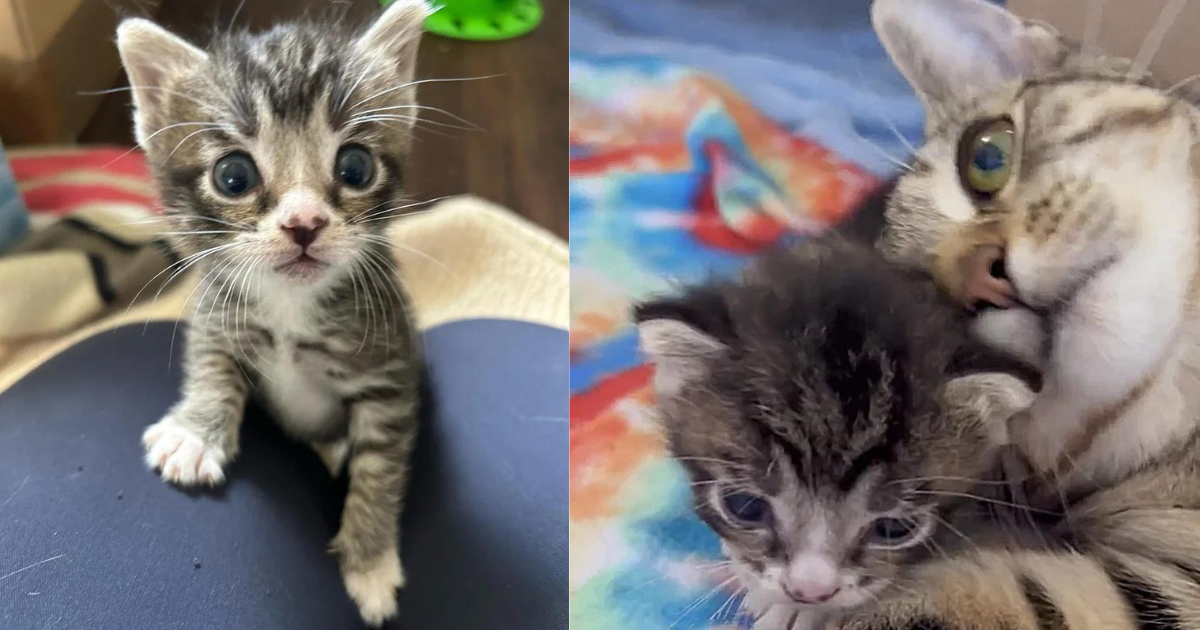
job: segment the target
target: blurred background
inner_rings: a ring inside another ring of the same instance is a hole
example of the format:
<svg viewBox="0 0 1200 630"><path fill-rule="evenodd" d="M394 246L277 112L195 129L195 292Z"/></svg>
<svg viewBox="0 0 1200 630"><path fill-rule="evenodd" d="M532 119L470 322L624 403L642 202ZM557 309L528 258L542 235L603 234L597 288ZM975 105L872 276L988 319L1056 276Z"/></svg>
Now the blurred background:
<svg viewBox="0 0 1200 630"><path fill-rule="evenodd" d="M482 80L423 84L419 90L422 104L443 109L482 128L483 132L440 127L418 133L414 154L407 172L413 198L425 199L469 191L514 210L562 237L567 232L565 163L566 157L567 80L564 67L567 48L567 0L544 0L544 22L530 33L512 40L492 42L464 41L427 33L420 49L419 78L497 77ZM116 22L124 15L150 16L167 28L201 44L215 27L235 24L260 29L307 12L344 11L349 18L364 21L381 8L376 0L43 0L0 0L0 140L8 147L70 143L133 145L128 91L102 95L83 94L127 85L114 47ZM0 204L6 179L0 166ZM461 124L443 116L446 124Z"/></svg>

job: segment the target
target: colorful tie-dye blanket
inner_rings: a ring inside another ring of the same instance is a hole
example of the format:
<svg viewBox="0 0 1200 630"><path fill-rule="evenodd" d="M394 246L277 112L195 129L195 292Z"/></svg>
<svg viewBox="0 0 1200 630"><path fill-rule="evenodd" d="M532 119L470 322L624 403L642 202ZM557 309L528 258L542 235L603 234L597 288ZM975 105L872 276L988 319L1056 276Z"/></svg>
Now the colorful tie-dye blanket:
<svg viewBox="0 0 1200 630"><path fill-rule="evenodd" d="M571 255L570 624L572 630L672 630L748 627L749 621L737 615L737 587L721 563L718 538L692 513L690 488L681 467L667 457L654 417L649 368L638 354L636 332L629 319L631 303L676 285L734 272L754 254L791 236L821 230L838 221L877 184L874 177L810 140L786 133L718 80L646 57L600 58L576 54L571 59Z"/></svg>

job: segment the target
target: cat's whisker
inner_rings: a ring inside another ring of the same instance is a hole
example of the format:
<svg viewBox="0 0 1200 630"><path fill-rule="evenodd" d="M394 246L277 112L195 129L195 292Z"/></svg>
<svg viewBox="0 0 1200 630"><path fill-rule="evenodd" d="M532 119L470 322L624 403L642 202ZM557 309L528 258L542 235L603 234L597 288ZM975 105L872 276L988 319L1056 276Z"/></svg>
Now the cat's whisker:
<svg viewBox="0 0 1200 630"><path fill-rule="evenodd" d="M1167 95L1172 95L1177 91L1193 83L1200 78L1200 73L1190 76L1174 84L1164 91Z"/></svg>
<svg viewBox="0 0 1200 630"><path fill-rule="evenodd" d="M417 248L393 241L384 237L373 235L359 235L359 237L368 240L393 247L406 252L422 257L438 267L444 272L449 275L456 278L459 277L449 267L436 258Z"/></svg>
<svg viewBox="0 0 1200 630"><path fill-rule="evenodd" d="M920 477L914 477L902 478L888 481L887 483L891 485L899 485L929 481L959 481L974 485L1007 485L1010 481L999 481L952 476L924 476Z"/></svg>
<svg viewBox="0 0 1200 630"><path fill-rule="evenodd" d="M1102 23L1105 0L1089 0L1085 16L1085 24L1083 38L1083 42L1085 50L1096 50Z"/></svg>
<svg viewBox="0 0 1200 630"><path fill-rule="evenodd" d="M231 258L229 260L215 265L205 274L185 299L182 307L186 310L188 304L195 293L208 279L208 278L229 264L235 259ZM173 360L173 349L175 339L181 319L177 319L173 327L168 357L168 368ZM212 287L214 283L209 283L205 290L201 295L200 300L202 304L204 297Z"/></svg>
<svg viewBox="0 0 1200 630"><path fill-rule="evenodd" d="M459 195L447 195L423 201L409 203L382 210L371 212L380 206L385 204L380 204L354 217L347 221L348 224L365 221L376 216L399 210L431 204L447 199L458 196ZM403 213L406 214L418 214L416 213Z"/></svg>
<svg viewBox="0 0 1200 630"><path fill-rule="evenodd" d="M1131 71L1132 76L1137 77L1145 74L1164 41L1167 34L1181 12L1186 6L1189 0L1170 0L1161 10L1154 24L1145 38L1134 59Z"/></svg>
<svg viewBox="0 0 1200 630"><path fill-rule="evenodd" d="M400 109L405 110L422 110L435 111L455 120L470 126L473 129L481 132L485 131L482 127L477 124L442 109L430 106L411 104L406 105L398 105L364 110L354 117L357 118L364 115Z"/></svg>
<svg viewBox="0 0 1200 630"><path fill-rule="evenodd" d="M386 120L401 122L410 122L417 126L422 124L464 131L472 131L487 132L481 128L458 125L429 119L418 116L411 116L392 113L394 114L373 114L358 116L348 121L348 124L353 124L361 121Z"/></svg>
<svg viewBox="0 0 1200 630"><path fill-rule="evenodd" d="M371 217L359 221L359 223L370 223L380 221L384 221L419 215L436 210L432 208L430 209L412 212L399 212L390 216L382 211ZM440 199L457 197L460 195L450 195ZM387 212L394 212L394 210L390 210Z"/></svg>
<svg viewBox="0 0 1200 630"><path fill-rule="evenodd" d="M932 511L929 515L938 522L943 527L955 534L961 539L978 551L979 547L970 537L968 537L964 532L953 525L948 521Z"/></svg>
<svg viewBox="0 0 1200 630"><path fill-rule="evenodd" d="M152 284L155 280L175 267L183 265L181 269L172 275L163 283L155 297L154 301L156 301L165 287L169 285L171 281L181 273L187 270L193 264L199 260L213 253L235 246L237 244L225 244L210 248L183 258L162 269L143 285L135 295L125 311L126 315L132 307L136 304L138 299L144 290Z"/></svg>
<svg viewBox="0 0 1200 630"><path fill-rule="evenodd" d="M671 630L691 612L700 606L723 589L727 585L737 579L736 576L729 578L718 584L705 593L684 609L676 620L668 626L668 630Z"/></svg>
<svg viewBox="0 0 1200 630"><path fill-rule="evenodd" d="M349 108L353 111L362 105L370 101L395 91L414 86L427 83L450 82L462 82L489 79L504 76L503 74L497 74L475 77L452 78L436 79L425 79L408 82L401 85L390 87L365 98L357 102Z"/></svg>
<svg viewBox="0 0 1200 630"><path fill-rule="evenodd" d="M160 232L157 234L164 236L200 235L223 234L239 234L243 233L242 231L222 230L203 230L201 231L182 231Z"/></svg>
<svg viewBox="0 0 1200 630"><path fill-rule="evenodd" d="M882 118L891 131L895 136L908 150L910 155L915 155L917 152L916 148L908 141L900 131L890 116L884 111ZM854 67L859 79L859 85L866 88L878 99L879 95L870 84L863 72L859 64L850 64ZM842 35L842 45L845 53L849 58L854 58L851 52L848 35Z"/></svg>
<svg viewBox="0 0 1200 630"><path fill-rule="evenodd" d="M915 172L912 166L900 160L875 143L860 135L854 133L854 137L865 144L870 147L882 157L898 167L909 172Z"/></svg>
<svg viewBox="0 0 1200 630"><path fill-rule="evenodd" d="M124 226L143 225L165 222L197 220L210 221L222 225L228 226L244 232L254 230L253 226L245 224L232 222L216 218L197 215L162 215L150 219L128 222L120 224Z"/></svg>
<svg viewBox="0 0 1200 630"><path fill-rule="evenodd" d="M231 131L230 127L226 125L214 125L189 133L168 153L167 158L169 158L190 139L197 134L216 131Z"/></svg>
<svg viewBox="0 0 1200 630"><path fill-rule="evenodd" d="M161 91L174 96L188 100L204 108L211 109L216 109L209 103L200 100L190 95L174 90L162 87L152 86L134 86L130 86L120 87L102 90L88 91L79 91L78 95L89 96L105 95L122 92L131 92L136 89L139 90L146 90Z"/></svg>
<svg viewBox="0 0 1200 630"><path fill-rule="evenodd" d="M1029 510L1043 514L1053 516L1060 516L1061 514L1050 511L1038 509L1016 503L989 498L967 493L926 490L911 490L913 494L954 497L960 498L964 498L983 503L988 503L1003 506Z"/></svg>

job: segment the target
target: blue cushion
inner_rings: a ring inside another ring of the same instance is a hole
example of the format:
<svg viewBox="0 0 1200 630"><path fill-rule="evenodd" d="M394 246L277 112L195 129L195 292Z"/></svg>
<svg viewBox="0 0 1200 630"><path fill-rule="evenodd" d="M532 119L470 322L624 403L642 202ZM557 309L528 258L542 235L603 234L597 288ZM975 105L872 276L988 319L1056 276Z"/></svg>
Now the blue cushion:
<svg viewBox="0 0 1200 630"><path fill-rule="evenodd" d="M143 465L139 434L178 398L180 339L175 338L175 363L168 365L173 323L124 327L98 335L57 356L0 396L0 628L347 628L361 625L326 545L336 530L345 484L332 481L314 454L287 439L255 408L248 412L241 457L229 468L227 485L219 491L186 493L164 484ZM558 630L567 628L568 333L519 321L477 320L443 325L426 333L433 393L418 445L401 543L408 584L401 597L399 621L388 626L409 630L495 628Z"/></svg>

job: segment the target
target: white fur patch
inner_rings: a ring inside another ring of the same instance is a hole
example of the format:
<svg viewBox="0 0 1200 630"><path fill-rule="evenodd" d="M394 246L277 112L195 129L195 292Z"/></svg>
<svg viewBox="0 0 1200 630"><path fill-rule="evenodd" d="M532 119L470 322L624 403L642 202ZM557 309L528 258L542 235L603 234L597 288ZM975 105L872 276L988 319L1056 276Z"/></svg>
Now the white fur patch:
<svg viewBox="0 0 1200 630"><path fill-rule="evenodd" d="M378 627L387 619L394 616L397 611L396 590L404 585L405 579L397 550L393 547L383 553L364 570L344 573L344 581L348 592L357 605L365 622L372 627Z"/></svg>
<svg viewBox="0 0 1200 630"><path fill-rule="evenodd" d="M165 481L185 486L203 484L216 487L224 482L223 466L228 457L223 449L215 445L206 444L198 433L176 421L172 415L147 428L142 439L146 452L145 460L152 469L161 471L161 476Z"/></svg>

